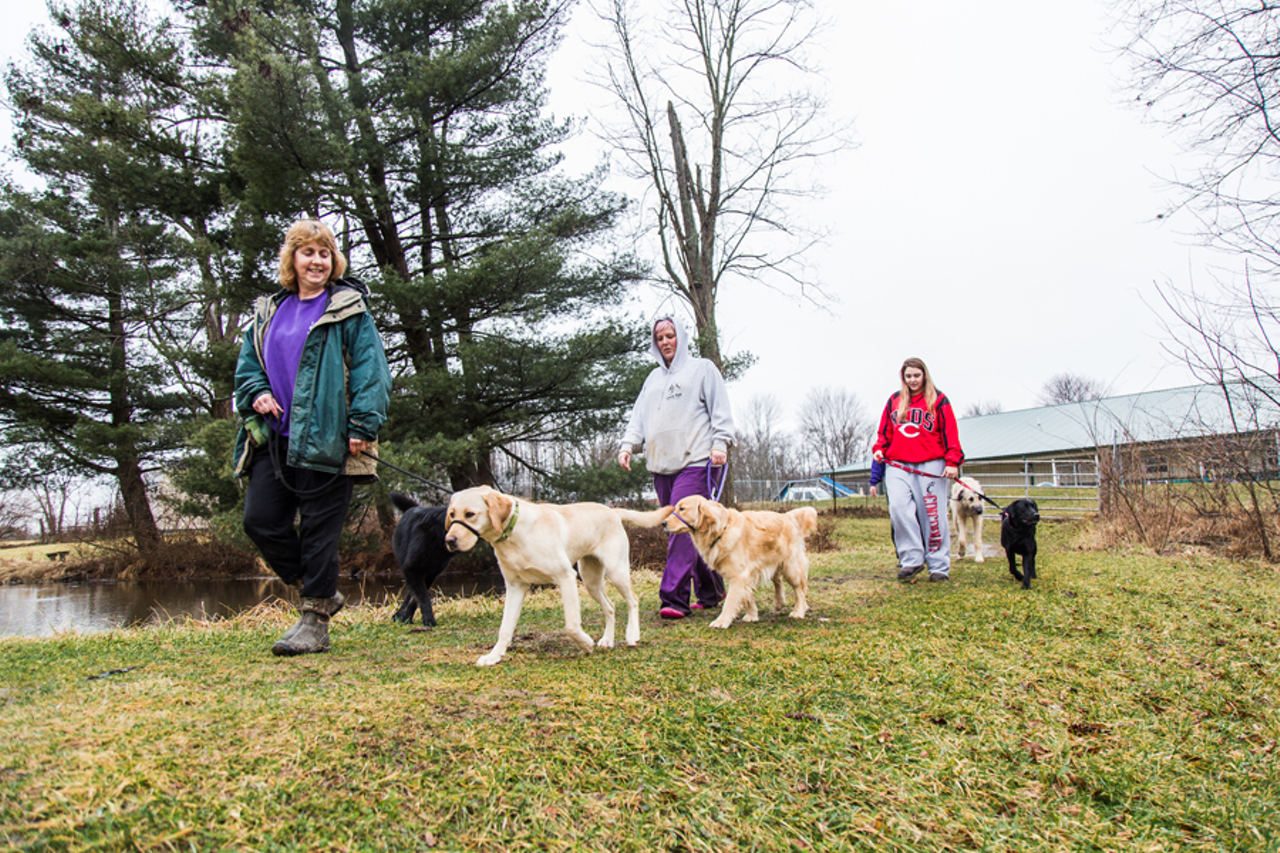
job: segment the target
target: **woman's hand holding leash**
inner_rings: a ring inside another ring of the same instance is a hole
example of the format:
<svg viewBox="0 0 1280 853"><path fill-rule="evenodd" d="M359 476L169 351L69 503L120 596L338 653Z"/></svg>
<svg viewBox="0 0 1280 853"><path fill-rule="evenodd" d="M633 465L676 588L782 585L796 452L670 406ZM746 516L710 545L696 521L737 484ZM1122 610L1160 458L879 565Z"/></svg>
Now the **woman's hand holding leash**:
<svg viewBox="0 0 1280 853"><path fill-rule="evenodd" d="M252 405L253 409L258 413L264 415L271 415L277 418L283 415L283 410L272 394L268 392L261 395L255 399Z"/></svg>
<svg viewBox="0 0 1280 853"><path fill-rule="evenodd" d="M352 456L357 456L361 455L363 451L369 447L372 443L365 440L354 438L349 438L349 451Z"/></svg>
<svg viewBox="0 0 1280 853"><path fill-rule="evenodd" d="M943 477L953 481L958 479L958 467L949 465L944 467Z"/></svg>

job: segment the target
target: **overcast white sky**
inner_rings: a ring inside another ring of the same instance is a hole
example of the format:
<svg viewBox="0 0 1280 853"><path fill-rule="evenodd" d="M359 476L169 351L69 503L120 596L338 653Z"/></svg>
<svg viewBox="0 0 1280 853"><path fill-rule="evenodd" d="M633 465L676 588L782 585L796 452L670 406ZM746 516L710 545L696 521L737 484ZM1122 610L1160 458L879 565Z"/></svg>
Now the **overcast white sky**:
<svg viewBox="0 0 1280 853"><path fill-rule="evenodd" d="M858 145L824 168L830 195L809 205L810 216L834 229L833 239L812 260L820 285L839 300L827 313L756 286L721 291L722 339L730 351L750 350L759 363L729 389L737 407L756 394L774 393L791 419L809 389L824 385L849 389L876 415L895 385L898 366L909 354L922 357L959 412L975 401L999 401L1006 411L1033 406L1043 381L1065 370L1106 382L1115 394L1174 387L1193 380L1161 350L1161 331L1151 308L1154 281L1186 282L1205 262L1174 223L1155 221L1172 199L1161 178L1173 175L1178 148L1126 101L1114 55L1107 51L1107 20L1104 0L1049 4L1012 0L841 1L820 3L833 22L823 47L833 118L852 120ZM587 111L596 95L583 95L584 49L571 28L562 56L551 68L552 106L558 113ZM0 33L0 50L6 62L17 54L31 25L45 17L43 4L22 0ZM0 129L6 149L10 145L7 117Z"/></svg>
<svg viewBox="0 0 1280 853"><path fill-rule="evenodd" d="M1006 411L1035 406L1037 392L1049 377L1065 370L1103 381L1117 394L1172 387L1195 381L1160 349L1162 334L1152 310L1154 281L1186 281L1198 262L1190 241L1156 218L1172 200L1162 179L1173 175L1178 148L1129 104L1107 36L1109 23L1102 0L1049 4L1010 0L885 2L878 0L821 3L832 20L823 55L834 118L853 120L858 145L824 169L830 195L810 208L815 220L833 227L836 234L813 261L821 286L840 300L827 314L756 287L721 291L722 341L755 354L759 363L729 390L736 407L755 394L774 393L792 419L809 389L821 385L848 388L876 415L897 383L897 370L905 356L921 356L958 411L977 401L999 401ZM561 52L574 60L552 67L553 107L581 69L572 36Z"/></svg>

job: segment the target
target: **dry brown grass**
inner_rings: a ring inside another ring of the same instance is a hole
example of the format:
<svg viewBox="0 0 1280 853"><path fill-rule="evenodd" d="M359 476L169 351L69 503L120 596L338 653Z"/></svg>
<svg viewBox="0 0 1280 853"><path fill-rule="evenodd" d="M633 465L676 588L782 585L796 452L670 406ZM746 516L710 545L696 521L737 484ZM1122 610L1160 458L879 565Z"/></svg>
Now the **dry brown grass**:
<svg viewBox="0 0 1280 853"><path fill-rule="evenodd" d="M1235 560L1254 560L1263 558L1262 536L1264 532L1271 540L1273 552L1280 541L1280 520L1271 514L1264 515L1265 532L1261 529L1253 516L1242 509L1226 512L1205 513L1186 507L1155 503L1128 507L1109 518L1099 518L1082 529L1080 541L1095 550L1122 548L1146 548L1158 554L1209 554Z"/></svg>

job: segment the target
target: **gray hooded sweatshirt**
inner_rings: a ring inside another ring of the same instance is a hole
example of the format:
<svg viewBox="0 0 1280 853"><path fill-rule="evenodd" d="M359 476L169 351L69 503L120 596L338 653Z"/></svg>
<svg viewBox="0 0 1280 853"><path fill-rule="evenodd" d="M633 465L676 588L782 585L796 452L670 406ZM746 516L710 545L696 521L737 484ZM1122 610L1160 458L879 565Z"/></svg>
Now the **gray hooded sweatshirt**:
<svg viewBox="0 0 1280 853"><path fill-rule="evenodd" d="M659 318L654 325L666 319L673 323L677 338L677 347L670 366L666 366L652 334L650 351L658 365L647 378L638 397L620 444L620 451L639 453L643 448L649 473L673 474L693 465L705 464L713 450L726 450L734 443L735 433L725 382L716 366L709 360L692 356L689 352L687 333L682 323L673 318Z"/></svg>

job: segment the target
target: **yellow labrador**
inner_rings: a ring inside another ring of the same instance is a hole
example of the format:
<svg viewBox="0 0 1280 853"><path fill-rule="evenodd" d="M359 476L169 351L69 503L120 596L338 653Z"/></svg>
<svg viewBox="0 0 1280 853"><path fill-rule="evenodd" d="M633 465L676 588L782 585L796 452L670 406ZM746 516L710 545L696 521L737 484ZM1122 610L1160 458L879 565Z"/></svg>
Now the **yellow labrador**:
<svg viewBox="0 0 1280 853"><path fill-rule="evenodd" d="M624 642L631 647L639 641L639 602L630 582L629 541L623 526L624 520L646 527L658 527L671 511L669 507L646 513L608 507L594 503L559 505L530 502L481 486L454 493L447 508L445 545L450 551L468 551L481 537L492 544L506 585L504 612L496 644L489 653L478 659L477 666L492 666L504 658L528 592L532 584L555 584L561 592L567 634L585 651L593 650L592 639L582 628L575 562L590 596L600 605L605 615L605 630L596 645L602 648L613 648L617 610L603 587L606 579L625 597L629 610Z"/></svg>
<svg viewBox="0 0 1280 853"><path fill-rule="evenodd" d="M817 511L811 507L796 508L785 514L767 511L737 511L697 495L680 499L666 521L666 528L670 534L689 533L704 561L725 579L728 589L721 614L710 625L714 628L726 629L745 607L744 622L756 622L759 618L754 592L757 585L772 579L775 593L775 608L780 610L786 605L781 582L786 581L795 591L796 605L789 616L802 619L807 612L808 562L804 539L817 527Z"/></svg>
<svg viewBox="0 0 1280 853"><path fill-rule="evenodd" d="M981 496L982 490L979 481L971 477L962 477L951 484L950 507L952 525L958 540L958 557L963 557L967 552L974 557L975 562L980 563L984 562L982 533L984 506ZM968 544L968 539L971 533L974 541L972 548Z"/></svg>

